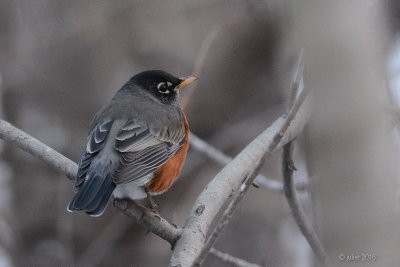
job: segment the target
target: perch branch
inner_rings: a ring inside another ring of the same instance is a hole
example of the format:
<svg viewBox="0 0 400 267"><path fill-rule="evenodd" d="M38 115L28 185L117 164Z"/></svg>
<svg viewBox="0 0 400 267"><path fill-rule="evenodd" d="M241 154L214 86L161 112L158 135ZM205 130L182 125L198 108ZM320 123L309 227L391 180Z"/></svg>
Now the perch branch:
<svg viewBox="0 0 400 267"><path fill-rule="evenodd" d="M69 179L73 180L75 178L78 169L77 164L43 143L7 122L0 119L0 138L15 145L23 150L44 161L51 167L65 174ZM148 230L159 236L173 245L179 237L181 230L164 219L157 215L149 211L140 205L131 200L125 199L116 199L113 204L136 223Z"/></svg>
<svg viewBox="0 0 400 267"><path fill-rule="evenodd" d="M4 120L0 119L0 139L13 144L32 155L42 160L54 169L64 174L72 181L75 177L78 169L77 164L72 161L53 149ZM152 232L168 242L173 246L179 238L182 231L182 229L175 226L159 216L151 212L140 204L128 199L114 199L114 206L127 216L147 230ZM217 250L213 249L214 254L223 255L229 263L229 259L237 259L238 262L246 262L242 260ZM83 257L81 262L85 262L85 257ZM103 238L97 242L102 243ZM93 245L97 247L97 243Z"/></svg>
<svg viewBox="0 0 400 267"><path fill-rule="evenodd" d="M127 199L119 200L121 199L114 199L114 206L123 212L127 216L142 226L147 230L157 235L163 239L167 241L173 246L179 238L182 230L179 228L169 223L169 222L158 215L152 212L148 209L137 203L131 200Z"/></svg>
<svg viewBox="0 0 400 267"><path fill-rule="evenodd" d="M75 179L78 168L77 164L67 158L48 146L5 121L0 119L0 138L15 145L21 149L45 162L48 165L58 171L64 174L71 180Z"/></svg>

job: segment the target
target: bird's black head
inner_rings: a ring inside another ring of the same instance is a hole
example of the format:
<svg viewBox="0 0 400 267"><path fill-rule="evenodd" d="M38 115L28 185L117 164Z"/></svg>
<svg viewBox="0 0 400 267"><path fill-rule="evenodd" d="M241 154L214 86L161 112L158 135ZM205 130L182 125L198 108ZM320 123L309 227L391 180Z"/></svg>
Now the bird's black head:
<svg viewBox="0 0 400 267"><path fill-rule="evenodd" d="M166 72L159 70L150 70L139 73L132 77L129 83L137 86L141 89L146 91L149 93L161 102L165 104L175 104L178 98L179 93L179 89L183 88L197 79L196 77L186 77L178 78Z"/></svg>

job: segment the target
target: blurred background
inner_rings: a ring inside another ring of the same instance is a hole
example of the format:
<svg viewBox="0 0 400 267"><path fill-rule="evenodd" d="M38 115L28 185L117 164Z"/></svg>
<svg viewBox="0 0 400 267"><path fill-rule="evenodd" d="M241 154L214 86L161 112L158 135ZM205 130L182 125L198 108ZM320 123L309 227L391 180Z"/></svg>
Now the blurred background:
<svg viewBox="0 0 400 267"><path fill-rule="evenodd" d="M230 156L234 156L287 109L293 67L299 53L290 44L296 10L293 1L217 0L191 1L96 1L6 0L0 2L0 116L76 162L83 150L90 121L94 115L132 75L147 69L161 69L179 77L196 73L200 78L197 84L183 92L181 98L193 132ZM10 145L0 142L0 266L167 266L172 251L168 243L132 223L116 209L109 207L101 218L92 218L82 213L67 213L66 207L73 194L73 183L35 158ZM267 266L312 266L310 249L294 223L284 198L281 194L262 188L251 188L236 212L232 221L217 243L216 248L251 262ZM222 167L190 148L184 171L179 180L169 192L156 198L161 215L178 226L183 226L194 200L210 180ZM395 43L400 13L398 1L393 1L387 14L390 46ZM272 179L281 180L280 156L278 152L264 166L262 173ZM204 266L230 266L209 255ZM306 176L301 155L297 155L298 176ZM400 76L398 60L391 63L393 76ZM389 1L371 1L376 6ZM302 199L308 202L308 197L303 195Z"/></svg>

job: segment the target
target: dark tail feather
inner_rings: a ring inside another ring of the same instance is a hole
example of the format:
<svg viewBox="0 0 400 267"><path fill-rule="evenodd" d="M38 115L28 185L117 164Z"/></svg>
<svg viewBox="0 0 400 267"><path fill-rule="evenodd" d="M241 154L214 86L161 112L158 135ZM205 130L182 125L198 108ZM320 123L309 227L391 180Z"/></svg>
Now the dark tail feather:
<svg viewBox="0 0 400 267"><path fill-rule="evenodd" d="M68 206L68 211L72 212L82 210L92 216L100 216L104 211L107 205L112 193L116 186L112 181L112 178L110 174L103 176L96 174L90 177L84 184L79 192L78 191Z"/></svg>
<svg viewBox="0 0 400 267"><path fill-rule="evenodd" d="M114 190L116 186L113 182L112 185L113 186L110 186L108 190L101 200L99 201L97 206L93 209L91 211L87 211L88 214L92 216L100 216L104 211L111 197L111 195Z"/></svg>

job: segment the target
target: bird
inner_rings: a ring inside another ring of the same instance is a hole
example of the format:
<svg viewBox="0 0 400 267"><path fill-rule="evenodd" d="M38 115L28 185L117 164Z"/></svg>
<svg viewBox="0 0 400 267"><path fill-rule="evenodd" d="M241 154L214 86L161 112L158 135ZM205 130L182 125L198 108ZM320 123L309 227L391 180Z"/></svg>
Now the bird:
<svg viewBox="0 0 400 267"><path fill-rule="evenodd" d="M194 76L190 76L178 78L164 71L158 70L148 70L136 74L117 91L108 105L99 110L94 117L90 126L86 147L80 159L74 187L74 195L67 208L68 212L83 211L92 216L96 217L103 214L112 196L117 199L128 198L135 200L149 198L151 211L157 212L157 206L151 197L166 192L176 180L180 173L187 155L189 144L189 126L187 118L178 101L180 90L198 79Z"/></svg>

